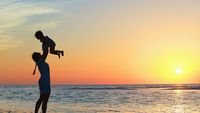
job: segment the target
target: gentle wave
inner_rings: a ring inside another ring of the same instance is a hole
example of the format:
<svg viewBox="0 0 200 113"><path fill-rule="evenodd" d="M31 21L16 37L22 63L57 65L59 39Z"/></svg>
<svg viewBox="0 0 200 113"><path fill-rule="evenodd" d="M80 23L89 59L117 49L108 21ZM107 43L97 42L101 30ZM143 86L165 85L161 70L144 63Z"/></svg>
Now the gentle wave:
<svg viewBox="0 0 200 113"><path fill-rule="evenodd" d="M178 113L187 113L200 112L199 106L200 104L200 84L185 84L181 85L171 84L166 85L164 84L151 84L149 85L72 85L52 86L52 90L48 106L48 112L52 113L56 112L63 113L65 112L70 113L95 113L99 112L103 113L118 112L123 113L127 112L134 113L149 113L147 112L156 113L163 113L161 112L171 113L175 111ZM39 90L37 85L35 86L0 86L0 112L4 112L27 113L33 112L34 107L36 102L39 97Z"/></svg>
<svg viewBox="0 0 200 113"><path fill-rule="evenodd" d="M146 84L144 85L83 85L67 86L59 86L63 89L68 90L132 90L143 89L156 88L170 90L188 90L186 89L191 90L189 89L194 90L199 90L200 88L200 84L177 84L179 85L175 84Z"/></svg>
<svg viewBox="0 0 200 113"><path fill-rule="evenodd" d="M52 88L56 88L58 91L58 89L65 90L133 90L149 88L157 88L171 90L188 90L192 89L195 90L199 90L200 88L200 84L142 84L140 85L52 85ZM4 88L12 90L12 89L16 90L17 89L22 89L22 88L26 90L31 90L32 88L36 88L37 90L38 86L37 85L31 86L33 85L22 85L14 86L4 85L0 85L1 90L2 89ZM18 91L16 92L12 92L18 94L19 93Z"/></svg>

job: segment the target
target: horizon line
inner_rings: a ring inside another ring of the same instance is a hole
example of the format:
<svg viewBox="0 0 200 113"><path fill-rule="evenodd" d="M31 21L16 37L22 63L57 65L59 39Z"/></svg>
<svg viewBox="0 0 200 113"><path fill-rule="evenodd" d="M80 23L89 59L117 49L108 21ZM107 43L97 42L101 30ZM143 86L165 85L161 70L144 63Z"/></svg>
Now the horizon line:
<svg viewBox="0 0 200 113"><path fill-rule="evenodd" d="M95 85L93 86L98 85L100 86L103 85L101 86L106 85L200 85L200 83L145 83L141 84L143 83L139 84L133 84L135 83L131 84L51 84L51 86L74 86L72 85L77 86L82 86L80 85L85 86L90 86ZM0 86L38 86L38 84L0 84Z"/></svg>

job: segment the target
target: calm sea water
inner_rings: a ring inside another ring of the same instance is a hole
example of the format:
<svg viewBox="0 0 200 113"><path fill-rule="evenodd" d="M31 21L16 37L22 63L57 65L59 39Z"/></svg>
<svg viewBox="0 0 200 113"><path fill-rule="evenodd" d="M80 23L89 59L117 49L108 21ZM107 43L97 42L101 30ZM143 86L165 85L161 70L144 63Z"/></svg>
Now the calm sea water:
<svg viewBox="0 0 200 113"><path fill-rule="evenodd" d="M200 85L87 85L89 86L81 85L77 85L73 86L71 85L69 86L53 86L48 106L48 113L200 113ZM28 113L33 112L35 104L39 96L38 86L0 86L0 113L4 112L17 113Z"/></svg>

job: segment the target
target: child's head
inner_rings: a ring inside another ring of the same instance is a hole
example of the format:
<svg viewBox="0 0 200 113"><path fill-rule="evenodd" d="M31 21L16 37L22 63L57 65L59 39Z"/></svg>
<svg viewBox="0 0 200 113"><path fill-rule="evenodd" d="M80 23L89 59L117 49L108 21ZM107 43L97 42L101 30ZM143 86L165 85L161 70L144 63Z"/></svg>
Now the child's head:
<svg viewBox="0 0 200 113"><path fill-rule="evenodd" d="M32 59L36 62L38 62L42 57L40 53L38 52L34 52L32 55Z"/></svg>
<svg viewBox="0 0 200 113"><path fill-rule="evenodd" d="M41 40L43 36L44 38L42 31L38 30L40 31L38 31L35 33L35 37L39 40L40 38Z"/></svg>

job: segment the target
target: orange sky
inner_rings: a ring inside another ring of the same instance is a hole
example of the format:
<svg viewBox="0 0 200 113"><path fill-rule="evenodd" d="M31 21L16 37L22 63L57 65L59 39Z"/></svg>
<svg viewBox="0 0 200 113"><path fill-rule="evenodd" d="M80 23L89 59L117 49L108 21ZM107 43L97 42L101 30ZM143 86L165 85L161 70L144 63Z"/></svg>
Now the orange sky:
<svg viewBox="0 0 200 113"><path fill-rule="evenodd" d="M37 51L41 52L41 43L34 38L34 33L39 29L52 38L56 43L56 48L65 50L65 56L60 59L57 56L49 55L47 61L49 63L51 71L51 80L53 84L149 84L190 83L199 83L200 79L199 75L200 71L200 11L200 1L194 0L177 0L169 1L151 0L153 1L145 0L132 1L130 0L79 0L76 1L67 0L59 2L52 1L48 2L22 1L18 2L10 1L2 2L0 13L1 18L0 35L0 54L1 58L0 73L0 84L36 84L39 77L39 72L34 76L31 75L34 67L34 63L31 58L32 52ZM181 69L180 75L176 73L176 69Z"/></svg>

